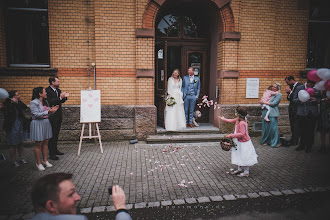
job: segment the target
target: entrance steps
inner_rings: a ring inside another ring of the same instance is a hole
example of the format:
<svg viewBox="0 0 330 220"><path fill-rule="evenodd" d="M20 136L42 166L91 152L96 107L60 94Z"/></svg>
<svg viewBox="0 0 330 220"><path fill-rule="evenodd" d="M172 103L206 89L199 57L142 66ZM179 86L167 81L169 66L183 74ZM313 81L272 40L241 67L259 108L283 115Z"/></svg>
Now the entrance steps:
<svg viewBox="0 0 330 220"><path fill-rule="evenodd" d="M154 144L173 143L177 143L208 142L219 142L220 138L221 138L225 135L224 134L220 134L219 129L208 123L201 123L199 127L190 128L190 127L185 129L185 130L174 132L167 131L163 128L159 127L157 129L157 134L155 135L149 135L146 140L148 144Z"/></svg>

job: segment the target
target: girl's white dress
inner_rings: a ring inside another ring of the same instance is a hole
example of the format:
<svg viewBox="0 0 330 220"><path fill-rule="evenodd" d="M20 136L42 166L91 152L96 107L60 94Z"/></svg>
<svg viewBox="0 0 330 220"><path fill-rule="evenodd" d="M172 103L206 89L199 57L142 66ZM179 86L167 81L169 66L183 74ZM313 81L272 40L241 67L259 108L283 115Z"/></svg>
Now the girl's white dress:
<svg viewBox="0 0 330 220"><path fill-rule="evenodd" d="M251 138L249 141L245 142L239 142L237 138L233 138L233 141L237 144L236 148L238 149L236 151L235 148L232 148L231 151L231 163L239 166L251 166L257 163L258 163L257 156L255 149L251 140ZM236 125L235 128L234 134L236 134Z"/></svg>
<svg viewBox="0 0 330 220"><path fill-rule="evenodd" d="M172 106L167 106L166 104L164 118L165 116L165 129L168 131L175 131L182 130L186 128L186 121L184 109L183 95L181 91L182 84L182 80L181 78L178 82L174 82L173 76L168 79L167 90L168 94L173 97L174 97L176 104Z"/></svg>

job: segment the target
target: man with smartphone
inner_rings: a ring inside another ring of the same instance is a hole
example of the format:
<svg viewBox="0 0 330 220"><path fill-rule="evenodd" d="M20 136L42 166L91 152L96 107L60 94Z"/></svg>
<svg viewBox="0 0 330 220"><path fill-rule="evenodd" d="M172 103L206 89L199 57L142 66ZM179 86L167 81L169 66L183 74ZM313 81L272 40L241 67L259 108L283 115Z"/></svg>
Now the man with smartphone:
<svg viewBox="0 0 330 220"><path fill-rule="evenodd" d="M54 173L45 176L39 179L34 185L32 189L32 201L34 210L36 214L31 220L40 220L44 219L57 220L87 220L86 216L76 214L76 203L80 201L80 197L76 191L75 187L71 180L73 175L68 173ZM125 202L126 198L123 189L117 185L113 186L111 191L113 199L113 203L116 210L116 220L132 220L130 216L126 211Z"/></svg>

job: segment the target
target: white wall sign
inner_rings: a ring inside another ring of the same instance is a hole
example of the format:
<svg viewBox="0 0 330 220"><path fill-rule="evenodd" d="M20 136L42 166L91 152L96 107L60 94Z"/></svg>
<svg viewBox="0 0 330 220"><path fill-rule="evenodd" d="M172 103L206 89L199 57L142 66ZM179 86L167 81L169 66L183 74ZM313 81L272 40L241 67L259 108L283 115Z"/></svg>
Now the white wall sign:
<svg viewBox="0 0 330 220"><path fill-rule="evenodd" d="M247 78L246 85L246 98L259 98L259 78Z"/></svg>
<svg viewBox="0 0 330 220"><path fill-rule="evenodd" d="M97 123L101 122L101 101L100 90L82 90L81 93L80 117L80 123Z"/></svg>

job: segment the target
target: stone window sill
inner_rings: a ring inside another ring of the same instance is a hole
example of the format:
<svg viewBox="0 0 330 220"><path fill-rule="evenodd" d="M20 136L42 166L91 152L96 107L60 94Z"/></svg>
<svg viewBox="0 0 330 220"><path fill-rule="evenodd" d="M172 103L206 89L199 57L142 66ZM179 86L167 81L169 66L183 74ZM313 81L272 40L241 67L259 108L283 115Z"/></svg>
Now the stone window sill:
<svg viewBox="0 0 330 220"><path fill-rule="evenodd" d="M58 71L58 69L56 68L0 68L0 76L56 76Z"/></svg>

